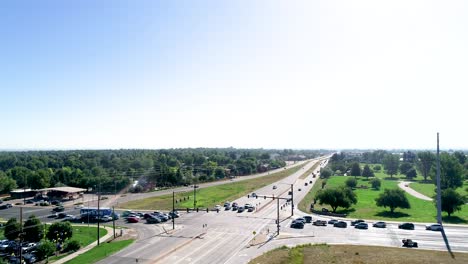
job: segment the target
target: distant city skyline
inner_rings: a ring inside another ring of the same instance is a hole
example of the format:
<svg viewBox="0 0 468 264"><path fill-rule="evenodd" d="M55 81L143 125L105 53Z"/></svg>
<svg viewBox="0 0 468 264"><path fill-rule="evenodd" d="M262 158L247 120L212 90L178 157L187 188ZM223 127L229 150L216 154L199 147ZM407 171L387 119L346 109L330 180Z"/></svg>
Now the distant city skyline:
<svg viewBox="0 0 468 264"><path fill-rule="evenodd" d="M440 131L440 149L468 149L466 113L468 58L468 31L468 3L464 1L234 1L83 1L75 2L46 0L36 1L4 1L0 10L2 40L0 44L0 150L85 149L152 149L214 147L281 149L436 149L436 133Z"/></svg>

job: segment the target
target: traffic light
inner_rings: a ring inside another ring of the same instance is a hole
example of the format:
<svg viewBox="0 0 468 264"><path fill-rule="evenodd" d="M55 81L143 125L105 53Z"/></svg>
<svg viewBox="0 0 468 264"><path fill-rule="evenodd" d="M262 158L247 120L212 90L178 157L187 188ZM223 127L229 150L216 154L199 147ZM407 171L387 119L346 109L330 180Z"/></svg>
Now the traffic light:
<svg viewBox="0 0 468 264"><path fill-rule="evenodd" d="M247 197L250 198L250 195L248 193Z"/></svg>
<svg viewBox="0 0 468 264"><path fill-rule="evenodd" d="M264 196L264 199L266 199L266 196Z"/></svg>
<svg viewBox="0 0 468 264"><path fill-rule="evenodd" d="M255 196L256 199L258 199L258 196Z"/></svg>

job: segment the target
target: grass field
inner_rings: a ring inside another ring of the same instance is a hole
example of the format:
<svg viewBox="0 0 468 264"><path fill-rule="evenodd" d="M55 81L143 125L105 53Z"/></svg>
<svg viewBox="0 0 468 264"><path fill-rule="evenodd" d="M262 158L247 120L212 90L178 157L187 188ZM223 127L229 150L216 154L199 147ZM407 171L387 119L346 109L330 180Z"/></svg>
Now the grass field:
<svg viewBox="0 0 468 264"><path fill-rule="evenodd" d="M468 263L468 254L464 253L455 253L455 259L452 259L447 252L439 251L420 250L400 248L369 246L339 245L329 245L323 244L309 245L302 245L291 248L284 246L268 252L250 261L249 264L302 264L315 263L328 264L337 263L350 264L361 263L384 264L399 264L403 263L420 264L431 264L450 263L455 264Z"/></svg>
<svg viewBox="0 0 468 264"><path fill-rule="evenodd" d="M431 182L425 183L427 182L414 182L410 184L410 187L420 193L432 198L436 194L435 191L436 185L435 185ZM457 192L463 196L467 196L468 194L465 189L468 187L468 181L465 181L463 186L459 188L456 189Z"/></svg>
<svg viewBox="0 0 468 264"><path fill-rule="evenodd" d="M66 264L88 264L95 263L102 259L103 259L124 248L134 242L134 240L123 240L121 241L117 241L109 243L102 243L99 247L95 247L87 252L78 256L70 261L66 262ZM127 263L133 263L136 261L133 259L129 259ZM124 261L126 260L121 260Z"/></svg>
<svg viewBox="0 0 468 264"><path fill-rule="evenodd" d="M369 187L371 186L366 179L362 177L358 177L358 186L364 185L369 186L368 190L359 188L354 191L356 193L358 201L356 205L349 209L338 208L337 212L342 213L346 213L351 218L357 218L383 220L405 221L422 222L434 222L436 218L436 210L433 202L421 200L408 194L406 195L410 203L411 207L410 209L396 209L394 215L390 214L389 210L390 209L376 206L375 201L379 194L383 192L385 188L389 189L398 188L398 181L388 179L388 175L381 173L376 173L375 176L382 179L382 185L380 190L375 190ZM461 211L452 214L452 217L448 218L443 211L443 221L450 223L468 223L468 205L464 205ZM345 182L348 177L340 176L333 176L328 179L325 188L330 188L345 185ZM331 209L329 206L324 205L320 207Z"/></svg>
<svg viewBox="0 0 468 264"><path fill-rule="evenodd" d="M229 183L205 188L201 189L197 189L196 197L197 201L197 207L202 208L212 208L217 204L221 204L227 201L231 201L247 195L257 189L265 186L282 179L300 170L305 165L300 165L266 176L248 180ZM146 199L132 201L118 206L121 208L140 210L172 210L172 194L162 196L146 198ZM177 193L175 199L181 201L176 204L175 208L193 208L193 191Z"/></svg>

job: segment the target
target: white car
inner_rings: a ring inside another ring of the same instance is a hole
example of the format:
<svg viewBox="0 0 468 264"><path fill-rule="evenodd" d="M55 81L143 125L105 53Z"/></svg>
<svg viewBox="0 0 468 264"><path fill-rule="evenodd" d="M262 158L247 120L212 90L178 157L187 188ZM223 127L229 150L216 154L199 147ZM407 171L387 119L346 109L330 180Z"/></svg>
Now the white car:
<svg viewBox="0 0 468 264"><path fill-rule="evenodd" d="M221 206L220 205L216 205L214 208L214 210L220 210L221 208Z"/></svg>
<svg viewBox="0 0 468 264"><path fill-rule="evenodd" d="M442 225L438 224L433 224L429 225L426 225L426 230L437 231L442 231L443 228Z"/></svg>

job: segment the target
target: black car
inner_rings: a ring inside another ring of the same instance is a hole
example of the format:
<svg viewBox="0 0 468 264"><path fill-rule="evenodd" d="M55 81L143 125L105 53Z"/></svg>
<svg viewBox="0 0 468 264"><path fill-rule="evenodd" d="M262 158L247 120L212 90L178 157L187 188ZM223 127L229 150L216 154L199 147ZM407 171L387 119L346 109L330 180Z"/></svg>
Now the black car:
<svg viewBox="0 0 468 264"><path fill-rule="evenodd" d="M415 228L413 223L405 223L398 225L399 230L400 229L413 230L415 229Z"/></svg>
<svg viewBox="0 0 468 264"><path fill-rule="evenodd" d="M333 227L334 225L334 227L345 228L347 227L347 223L343 221L339 221L335 223L334 223Z"/></svg>
<svg viewBox="0 0 468 264"><path fill-rule="evenodd" d="M368 224L364 222L361 222L355 225L356 230L357 229L368 229Z"/></svg>
<svg viewBox="0 0 468 264"><path fill-rule="evenodd" d="M9 204L4 204L0 205L0 209L7 209L12 207L12 205L8 203Z"/></svg>
<svg viewBox="0 0 468 264"><path fill-rule="evenodd" d="M162 222L161 219L156 216L153 215L151 216L147 218L146 217L146 222L149 224L157 223L161 223Z"/></svg>
<svg viewBox="0 0 468 264"><path fill-rule="evenodd" d="M334 219L332 219L328 221L329 222L327 223L332 225L338 222L338 220Z"/></svg>
<svg viewBox="0 0 468 264"><path fill-rule="evenodd" d="M360 219L360 220L351 221L351 226L355 226L356 224L365 222L365 221Z"/></svg>
<svg viewBox="0 0 468 264"><path fill-rule="evenodd" d="M237 212L240 213L244 212L245 208L243 207L238 207L238 208Z"/></svg>
<svg viewBox="0 0 468 264"><path fill-rule="evenodd" d="M414 241L413 241L410 239L403 239L402 241L403 245L401 246L405 247L409 247L408 248L412 247L416 247L416 248L418 247L418 243Z"/></svg>
<svg viewBox="0 0 468 264"><path fill-rule="evenodd" d="M237 206L232 206L232 211L237 211L239 207Z"/></svg>
<svg viewBox="0 0 468 264"><path fill-rule="evenodd" d="M52 209L54 212L60 212L64 211L64 207L62 206L58 206Z"/></svg>
<svg viewBox="0 0 468 264"><path fill-rule="evenodd" d="M304 216L303 218L305 219L306 223L311 223L312 221L312 216Z"/></svg>
<svg viewBox="0 0 468 264"><path fill-rule="evenodd" d="M304 222L300 221L296 221L294 220L291 224L290 228L291 227L292 228L303 229L304 227Z"/></svg>
<svg viewBox="0 0 468 264"><path fill-rule="evenodd" d="M65 213L59 213L57 216L57 218L62 219L60 218L64 218L68 215Z"/></svg>

